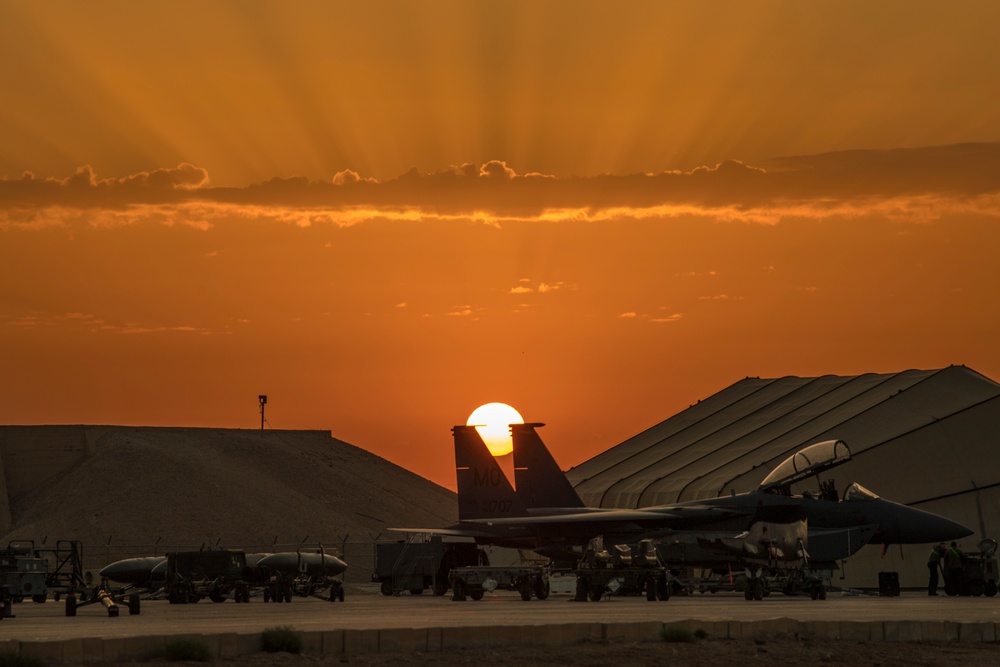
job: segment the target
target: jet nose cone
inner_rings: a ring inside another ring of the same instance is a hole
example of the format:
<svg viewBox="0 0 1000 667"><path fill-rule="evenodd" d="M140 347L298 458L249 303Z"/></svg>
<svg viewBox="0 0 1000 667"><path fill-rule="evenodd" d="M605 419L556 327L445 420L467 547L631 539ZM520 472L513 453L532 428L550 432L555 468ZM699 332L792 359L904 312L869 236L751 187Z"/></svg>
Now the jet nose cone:
<svg viewBox="0 0 1000 667"><path fill-rule="evenodd" d="M947 525L941 528L942 532L951 532L954 536L951 538L943 538L946 539L958 539L972 535L974 531L963 525L956 522L945 519Z"/></svg>
<svg viewBox="0 0 1000 667"><path fill-rule="evenodd" d="M973 534L974 531L963 525L957 522L941 516L937 516L935 522L928 522L925 530L927 534L923 542L936 542L959 539Z"/></svg>
<svg viewBox="0 0 1000 667"><path fill-rule="evenodd" d="M955 540L972 535L973 531L960 523L939 515L922 512L920 516L914 516L905 530L906 535L902 541L910 543L932 543Z"/></svg>

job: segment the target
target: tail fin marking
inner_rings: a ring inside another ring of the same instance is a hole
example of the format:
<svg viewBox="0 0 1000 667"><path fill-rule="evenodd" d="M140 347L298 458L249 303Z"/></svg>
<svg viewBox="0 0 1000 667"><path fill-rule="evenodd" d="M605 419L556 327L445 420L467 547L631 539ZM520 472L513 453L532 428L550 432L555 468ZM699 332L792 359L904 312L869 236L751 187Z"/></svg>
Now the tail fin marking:
<svg viewBox="0 0 1000 667"><path fill-rule="evenodd" d="M502 470L474 426L455 426L452 430L454 436L456 469L460 520L485 519L526 515L527 511Z"/></svg>

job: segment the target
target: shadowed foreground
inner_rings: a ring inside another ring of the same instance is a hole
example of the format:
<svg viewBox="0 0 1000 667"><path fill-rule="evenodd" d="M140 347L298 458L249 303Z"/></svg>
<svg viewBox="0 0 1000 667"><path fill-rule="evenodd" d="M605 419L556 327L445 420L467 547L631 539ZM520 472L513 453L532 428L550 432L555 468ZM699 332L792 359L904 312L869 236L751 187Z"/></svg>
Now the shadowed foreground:
<svg viewBox="0 0 1000 667"><path fill-rule="evenodd" d="M992 667L1000 662L1000 643L891 642L859 642L820 639L802 640L788 638L772 640L699 640L693 643L672 642L587 642L565 647L522 647L449 650L441 653L373 654L346 656L295 655L287 653L260 653L213 662L220 667L318 667L348 664L376 667L437 665L518 665L529 666L566 665L591 666L681 664L687 667L709 667L756 664L766 661L784 665L823 665L853 667L857 665L951 667ZM172 667L178 663L154 661L145 663L125 662L103 664L122 666Z"/></svg>

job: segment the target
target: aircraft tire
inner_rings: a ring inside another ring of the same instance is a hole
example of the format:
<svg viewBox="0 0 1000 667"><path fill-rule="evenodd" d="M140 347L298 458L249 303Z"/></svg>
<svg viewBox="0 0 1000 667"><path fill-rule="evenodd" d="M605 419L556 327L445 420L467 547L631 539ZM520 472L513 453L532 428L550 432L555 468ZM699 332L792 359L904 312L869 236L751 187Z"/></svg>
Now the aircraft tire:
<svg viewBox="0 0 1000 667"><path fill-rule="evenodd" d="M129 615L139 615L141 610L140 598L138 594L131 594L128 599L128 605Z"/></svg>
<svg viewBox="0 0 1000 667"><path fill-rule="evenodd" d="M453 589L452 601L465 601L466 597L465 590L466 586L464 580L457 578L453 581L452 591Z"/></svg>
<svg viewBox="0 0 1000 667"><path fill-rule="evenodd" d="M592 586L588 592L590 601L595 602L600 601L604 594L603 587L598 586L594 585L596 586Z"/></svg>
<svg viewBox="0 0 1000 667"><path fill-rule="evenodd" d="M988 597L995 597L998 591L998 586L996 582L991 581L987 583L985 587L984 594Z"/></svg>
<svg viewBox="0 0 1000 667"><path fill-rule="evenodd" d="M409 593L413 596L419 596L423 594L424 590L425 589L419 588L411 588L413 589L409 589Z"/></svg>
<svg viewBox="0 0 1000 667"><path fill-rule="evenodd" d="M764 593L764 587L763 582L758 580L754 584L753 596L755 600L759 601L763 599Z"/></svg>
<svg viewBox="0 0 1000 667"><path fill-rule="evenodd" d="M65 615L68 617L75 617L77 608L77 599L75 595L71 594L66 596L65 611Z"/></svg>
<svg viewBox="0 0 1000 667"><path fill-rule="evenodd" d="M578 577L576 587L575 601L582 602L587 601L587 592L589 588L589 580L584 577Z"/></svg>
<svg viewBox="0 0 1000 667"><path fill-rule="evenodd" d="M646 578L646 600L652 602L657 600L657 584L655 579L651 578Z"/></svg>
<svg viewBox="0 0 1000 667"><path fill-rule="evenodd" d="M968 586L970 596L981 597L985 592L985 584L982 579L978 579L970 582Z"/></svg>
<svg viewBox="0 0 1000 667"><path fill-rule="evenodd" d="M669 601L671 594L671 586L668 582L665 576L659 577L656 582L656 589L657 599L660 601Z"/></svg>
<svg viewBox="0 0 1000 667"><path fill-rule="evenodd" d="M393 592L392 587L391 581L387 579L383 579L380 586L380 591L382 595L387 596L391 596Z"/></svg>
<svg viewBox="0 0 1000 667"><path fill-rule="evenodd" d="M531 587L530 582L527 578L522 578L518 585L518 590L523 601L530 601L532 596L532 591Z"/></svg>
<svg viewBox="0 0 1000 667"><path fill-rule="evenodd" d="M344 602L345 596L345 592L343 587L342 586L338 588L337 596L336 596L339 602Z"/></svg>
<svg viewBox="0 0 1000 667"><path fill-rule="evenodd" d="M483 599L485 591L481 588L475 588L470 591L469 596L474 601L479 601Z"/></svg>
<svg viewBox="0 0 1000 667"><path fill-rule="evenodd" d="M547 579L539 579L535 581L534 590L535 597L540 600L544 600L548 598L550 593L550 586Z"/></svg>
<svg viewBox="0 0 1000 667"><path fill-rule="evenodd" d="M445 595L448 590L448 586L446 578L442 577L437 577L432 587L432 594L439 597Z"/></svg>

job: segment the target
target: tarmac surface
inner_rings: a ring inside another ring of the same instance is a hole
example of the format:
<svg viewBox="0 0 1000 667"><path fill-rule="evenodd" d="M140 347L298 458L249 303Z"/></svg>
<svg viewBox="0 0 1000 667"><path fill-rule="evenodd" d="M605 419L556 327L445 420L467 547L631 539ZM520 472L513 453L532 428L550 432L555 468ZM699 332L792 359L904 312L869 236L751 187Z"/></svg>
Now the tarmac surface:
<svg viewBox="0 0 1000 667"><path fill-rule="evenodd" d="M450 628L484 626L541 626L574 623L638 623L652 621L664 623L689 619L707 622L744 622L786 618L800 621L907 621L949 623L1000 623L1000 597L931 597L915 592L905 592L897 598L833 593L824 601L773 594L760 601L747 601L738 593L675 595L666 601L650 602L641 597L609 597L597 602L575 602L569 594L553 594L546 600L523 601L517 593L495 592L478 601L453 602L449 597L434 597L430 595L390 597L365 592L353 595L349 592L345 602L331 602L308 598L293 598L292 603L263 603L259 597L246 604L203 602L185 605L171 605L162 600L142 601L140 614L130 616L124 604L118 617L111 617L99 603L79 608L75 617L66 617L64 603L50 600L43 604L29 602L13 605L14 618L0 620L0 640L53 641L81 638L119 638L139 636L256 633L275 626L288 626L299 631L359 630L399 628Z"/></svg>

